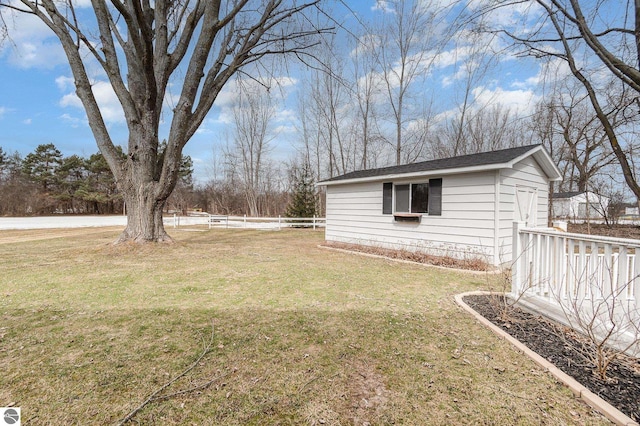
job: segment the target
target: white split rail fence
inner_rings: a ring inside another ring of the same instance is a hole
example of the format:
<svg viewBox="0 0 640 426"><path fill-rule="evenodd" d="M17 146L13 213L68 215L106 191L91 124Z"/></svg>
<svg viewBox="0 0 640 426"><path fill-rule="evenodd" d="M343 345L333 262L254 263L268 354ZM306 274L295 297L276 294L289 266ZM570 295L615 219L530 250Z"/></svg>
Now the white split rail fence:
<svg viewBox="0 0 640 426"><path fill-rule="evenodd" d="M174 215L173 220L173 227L177 228L181 226L196 225L207 225L209 229L220 227L227 228L278 230L285 228L309 228L316 229L325 227L326 219L321 217L304 218L272 217L259 217L239 216L223 215L204 214L192 216L182 216Z"/></svg>

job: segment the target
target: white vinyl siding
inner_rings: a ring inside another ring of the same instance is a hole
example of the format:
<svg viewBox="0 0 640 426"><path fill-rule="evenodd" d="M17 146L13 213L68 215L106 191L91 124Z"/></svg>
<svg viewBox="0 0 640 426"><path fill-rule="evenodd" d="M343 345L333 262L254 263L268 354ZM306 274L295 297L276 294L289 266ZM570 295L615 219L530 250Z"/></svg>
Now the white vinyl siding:
<svg viewBox="0 0 640 426"><path fill-rule="evenodd" d="M395 172L378 176L370 174L360 177L353 176L343 182L327 181L326 240L401 249L416 250L434 254L462 258L478 257L493 265L508 265L512 259L511 247L514 220L525 217L531 226L546 227L548 222L549 180L560 179L560 172L542 148L536 148L509 162L483 166L455 168L421 172L411 171L404 174ZM390 203L390 187L428 181L437 178L442 178L441 197L441 215L418 215L419 221L396 221L390 211L395 210L395 198ZM383 187L387 184L387 202L383 213ZM524 208L523 212L517 211L519 197Z"/></svg>
<svg viewBox="0 0 640 426"><path fill-rule="evenodd" d="M499 244L499 251L498 256L501 264L510 261L512 257L511 247L513 228L513 223L517 218L516 210L517 206L516 194L518 187L533 188L537 194L534 207L535 219L535 226L542 227L547 227L548 217L549 183L539 165L533 157L528 157L514 165L513 169L501 169L499 228L498 232Z"/></svg>
<svg viewBox="0 0 640 426"><path fill-rule="evenodd" d="M326 240L424 252L437 255L461 258L479 258L493 265L506 264L511 261L511 244L518 188L526 188L536 194L531 212L536 226L546 226L548 213L548 179L534 158L530 156L515 164L513 168L442 176L424 176L422 181L426 182L429 178L442 177L442 216L423 215L419 223L396 222L391 214L383 214L383 191L384 177L378 182L351 183L327 186ZM421 180L415 177L410 180L397 180L392 183L398 185L414 183Z"/></svg>
<svg viewBox="0 0 640 426"><path fill-rule="evenodd" d="M494 206L493 171L468 174L444 176L442 182L442 216L423 216L420 223L406 223L396 222L392 216L382 214L383 190L383 182L372 182L327 186L326 237L327 241L334 241L372 245L391 248L426 251L433 254L460 258L481 257L486 261L493 263L493 259L489 259L494 243ZM393 182L398 185L410 182L400 182Z"/></svg>

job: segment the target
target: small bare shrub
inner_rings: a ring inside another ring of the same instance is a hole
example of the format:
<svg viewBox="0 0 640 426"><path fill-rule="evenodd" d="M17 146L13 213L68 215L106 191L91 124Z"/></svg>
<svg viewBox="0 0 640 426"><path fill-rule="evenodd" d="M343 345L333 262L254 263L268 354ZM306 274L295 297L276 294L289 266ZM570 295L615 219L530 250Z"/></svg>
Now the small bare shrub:
<svg viewBox="0 0 640 426"><path fill-rule="evenodd" d="M640 311L635 302L627 300L627 294L637 276L628 281L614 285L615 279L613 268L609 267L603 274L593 271L574 271L575 280L565 294L558 294L554 295L570 327L581 335L576 340L581 343L577 349L583 359L593 366L595 374L602 380L607 380L607 372L611 363L623 354L629 352L635 355L640 348Z"/></svg>

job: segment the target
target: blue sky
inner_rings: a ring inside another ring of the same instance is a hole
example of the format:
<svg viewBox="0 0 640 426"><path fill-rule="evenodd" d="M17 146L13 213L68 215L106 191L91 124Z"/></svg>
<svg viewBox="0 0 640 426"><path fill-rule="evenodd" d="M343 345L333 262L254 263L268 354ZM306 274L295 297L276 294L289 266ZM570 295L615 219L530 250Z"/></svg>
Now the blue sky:
<svg viewBox="0 0 640 426"><path fill-rule="evenodd" d="M83 111L74 95L71 75L61 49L43 26L30 18L20 16L11 30L12 40L0 46L0 135L0 145L6 153L18 152L23 156L34 150L39 144L54 143L65 156L76 154L88 156L98 151ZM493 74L473 91L476 101L486 104L500 102L523 111L533 106L539 68L531 63L504 58ZM193 158L197 179L203 183L210 175L209 166L214 150L220 151L229 133L228 123L225 119L225 108L232 100L233 91L228 90L222 94L201 129L186 146L184 152ZM284 130L278 133L271 155L275 161L285 160L293 154L298 137L295 133L295 116L296 92L300 84L298 76L292 74L284 87L285 99L279 109L276 126ZM105 84L96 86L103 111L115 142L126 145L127 132L113 94ZM437 68L438 75L431 79L435 86L427 89L447 100L448 82L455 78L459 61L448 63ZM374 18L376 14L384 13L384 2L372 0L353 0L346 3L364 19ZM455 51L460 47L451 47L448 56L465 56ZM338 6L336 10L343 16L348 16L347 10ZM345 25L355 24L356 19L347 19ZM85 0L77 0L78 4L89 3Z"/></svg>

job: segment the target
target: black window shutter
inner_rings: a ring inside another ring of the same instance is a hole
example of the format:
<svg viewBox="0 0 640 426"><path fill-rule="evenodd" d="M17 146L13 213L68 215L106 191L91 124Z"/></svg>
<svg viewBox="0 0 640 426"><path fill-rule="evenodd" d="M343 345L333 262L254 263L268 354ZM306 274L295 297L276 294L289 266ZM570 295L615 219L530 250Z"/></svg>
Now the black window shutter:
<svg viewBox="0 0 640 426"><path fill-rule="evenodd" d="M386 183L383 183L383 214L392 214L393 187L393 184L390 182Z"/></svg>
<svg viewBox="0 0 640 426"><path fill-rule="evenodd" d="M429 215L440 216L442 212L442 177L437 179L430 179L428 183L429 183L428 212Z"/></svg>

